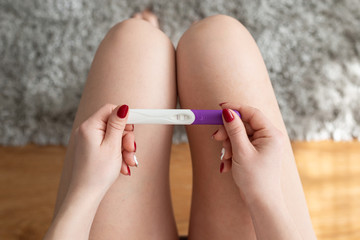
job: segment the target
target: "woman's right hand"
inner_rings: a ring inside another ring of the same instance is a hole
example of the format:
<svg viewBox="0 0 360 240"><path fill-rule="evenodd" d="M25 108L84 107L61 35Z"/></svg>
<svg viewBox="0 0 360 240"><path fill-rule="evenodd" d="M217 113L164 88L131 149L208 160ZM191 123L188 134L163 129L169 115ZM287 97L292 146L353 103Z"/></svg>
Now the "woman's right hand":
<svg viewBox="0 0 360 240"><path fill-rule="evenodd" d="M224 125L213 135L214 139L223 143L222 157L221 158L220 172L226 172L231 170L234 180L240 191L243 200L247 203L251 203L252 201L265 200L269 198L273 198L277 199L282 196L280 180L281 176L281 162L283 158L283 152L285 140L285 135L271 123L260 110L249 106L232 107L228 104L222 104ZM241 118L233 111L229 108L239 110Z"/></svg>

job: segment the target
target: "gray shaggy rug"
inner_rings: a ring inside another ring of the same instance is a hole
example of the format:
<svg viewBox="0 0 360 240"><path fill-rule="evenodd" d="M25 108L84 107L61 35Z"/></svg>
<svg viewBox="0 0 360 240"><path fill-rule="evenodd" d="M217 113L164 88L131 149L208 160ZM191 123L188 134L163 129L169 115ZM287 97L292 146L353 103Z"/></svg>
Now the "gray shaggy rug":
<svg viewBox="0 0 360 240"><path fill-rule="evenodd" d="M230 15L241 21L254 36L264 57L291 140L317 140L326 139L345 140L360 139L360 8L358 0L328 0L324 1L308 0L269 0L265 1L225 0L163 0L159 1L133 0L26 0L0 0L0 145L21 145L31 142L39 144L67 144L72 124L89 68L98 44L111 26L129 17L135 12L150 6L159 17L161 27L176 45L183 32L196 20L219 13ZM173 138L177 142L187 140L182 128L177 128Z"/></svg>

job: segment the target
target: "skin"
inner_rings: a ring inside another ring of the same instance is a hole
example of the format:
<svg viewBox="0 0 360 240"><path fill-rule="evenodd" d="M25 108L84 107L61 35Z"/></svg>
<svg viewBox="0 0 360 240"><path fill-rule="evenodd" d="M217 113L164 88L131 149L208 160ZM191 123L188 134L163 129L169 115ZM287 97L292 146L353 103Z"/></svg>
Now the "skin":
<svg viewBox="0 0 360 240"><path fill-rule="evenodd" d="M92 116L82 123L75 131L76 151L73 170L68 192L63 202L57 215L49 229L44 239L88 239L92 223L99 205L105 194L118 177L120 173L130 176L129 166L137 166L134 157L135 150L133 129L133 125L126 125L128 114L121 118L117 114L120 108L111 104L107 104L101 108Z"/></svg>
<svg viewBox="0 0 360 240"><path fill-rule="evenodd" d="M247 106L236 107L234 106L230 109L238 109L241 115L241 119L231 110L227 108L223 110L228 112L233 119L228 119L224 118L224 127L222 127L212 136L216 141L222 141L225 152L220 169L221 173L231 171L233 179L240 193L242 199L245 203L250 213L257 239L302 239L302 238L285 204L281 188L281 159L284 149L285 136L275 127L270 122L258 109ZM225 104L221 107L230 107L230 104Z"/></svg>
<svg viewBox="0 0 360 240"><path fill-rule="evenodd" d="M223 163L226 167L221 167L221 172L232 171L232 176L242 198L248 207L254 226L257 239L302 239L286 207L282 194L280 181L281 159L285 138L281 132L273 126L259 110L248 106L238 107L242 120L230 109L223 109L224 125L212 137L218 141L222 141L225 148ZM72 177L67 195L44 239L88 239L92 223L99 205L105 194L121 173L130 176L128 166L135 166L133 155L135 151L134 144L133 126L126 125L127 115L120 119L117 113L120 108L109 104L103 107L75 130L76 148L76 155ZM226 116L226 111L233 117L229 120ZM230 145L224 144L230 141Z"/></svg>
<svg viewBox="0 0 360 240"><path fill-rule="evenodd" d="M63 170L59 188L54 217L56 216L64 200L70 184L76 149L75 130L88 118L105 104L121 105L125 103L131 108L176 108L175 50L171 42L164 33L144 19L131 18L113 26L102 41L95 55L83 92L75 119L64 162ZM139 168L131 168L131 177L120 175L107 191L98 208L90 232L90 239L145 239L153 236L158 239L178 239L177 232L171 204L169 178L169 162L173 127L168 125L136 125L134 130L137 146L136 156L139 162Z"/></svg>
<svg viewBox="0 0 360 240"><path fill-rule="evenodd" d="M304 239L316 239L312 226L290 142L286 130L265 65L255 41L245 27L237 20L228 16L216 15L204 19L192 25L182 36L177 47L176 54L178 91L181 108L188 109L218 109L220 103L228 102L235 109L242 105L246 105L259 109L275 127L281 131L285 137L283 153L280 160L282 165L280 177L282 193L286 207ZM219 174L219 168L222 145L208 137L217 130L217 126L186 126L191 153L193 176L193 186L189 232L189 239L238 239L240 235L244 239L256 239L256 234L250 211L240 194L231 174Z"/></svg>
<svg viewBox="0 0 360 240"><path fill-rule="evenodd" d="M204 109L217 109L220 102L230 102L221 106L241 111L246 134L242 130L241 141L232 139L231 128L214 126L186 126L191 152L193 168L193 188L189 235L189 239L238 239L240 235L244 239L300 239L316 239L311 223L290 143L263 60L254 40L241 23L231 17L218 15L206 18L192 25L181 38L176 50L169 39L158 27L157 17L147 10L132 18L115 25L108 33L100 45L92 64L75 119L68 147L58 194L53 223L50 232L66 232L66 221L73 223L70 227L72 231L81 230L86 233L78 236L93 239L178 239L171 203L169 184L169 162L172 132L172 126L160 125L137 125L133 131L138 147L136 154L140 164L138 168L131 168L131 176L120 174L112 183L98 179L94 181L87 177L73 177L97 175L80 172L93 168L85 166L92 161L77 160L78 156L90 156L94 155L91 140L82 142L90 145L80 149L78 129L83 133L93 131L90 124L81 125L108 102L114 107L126 103L132 108L176 108L176 97L179 97L181 108ZM100 183L106 186L84 191L71 186L86 185L86 181L93 182L87 186ZM255 127L251 125L252 118L247 116L246 107L258 108ZM125 163L132 167L131 151L124 151L122 156L130 153L129 161L123 160L120 172L126 173ZM263 123L266 135L256 134L256 122ZM112 148L118 156L121 145L117 144ZM219 155L223 146L225 152L222 162ZM240 119L233 122L240 129ZM94 169L102 168L99 163ZM255 136L260 138L253 143ZM244 140L249 133L248 142ZM102 159L99 151L97 158ZM218 128L218 133L212 135ZM77 179L77 184L72 183Z"/></svg>

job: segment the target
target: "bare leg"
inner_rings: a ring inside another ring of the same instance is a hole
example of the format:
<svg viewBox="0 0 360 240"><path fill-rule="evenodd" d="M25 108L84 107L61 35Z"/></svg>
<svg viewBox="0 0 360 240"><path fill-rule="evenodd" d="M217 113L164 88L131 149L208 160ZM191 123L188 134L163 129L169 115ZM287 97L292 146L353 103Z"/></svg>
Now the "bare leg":
<svg viewBox="0 0 360 240"><path fill-rule="evenodd" d="M260 109L272 122L276 126L286 134L285 126L261 55L255 42L247 30L236 20L228 16L216 15L205 19L193 24L180 40L177 49L177 77L180 102L182 108L205 109L214 109L219 108L218 103L225 102L246 104ZM231 173L219 174L221 144L210 139L212 133L216 130L216 126L189 126L187 129L191 150L193 169L193 190L191 216L189 234L189 239L252 239L256 239L251 219L246 207L241 199L232 179ZM283 159L283 169L282 180L284 197L288 208L298 228L304 235L304 239L313 239L314 235L304 195L292 152L290 141L287 141L286 152Z"/></svg>
<svg viewBox="0 0 360 240"><path fill-rule="evenodd" d="M128 104L130 108L176 108L175 53L173 45L166 35L150 22L157 22L156 16L148 12L143 13L114 26L106 36L100 45L93 61L78 109L73 128L74 129L105 103L122 104ZM136 154L139 161L139 168L131 168L131 177L121 175L110 189L101 203L92 226L90 239L177 239L177 232L171 205L169 185L169 160L173 127L169 126L159 126L137 125L134 132L137 144ZM72 168L74 141L72 136L68 146L56 207L56 212L66 193L71 174Z"/></svg>

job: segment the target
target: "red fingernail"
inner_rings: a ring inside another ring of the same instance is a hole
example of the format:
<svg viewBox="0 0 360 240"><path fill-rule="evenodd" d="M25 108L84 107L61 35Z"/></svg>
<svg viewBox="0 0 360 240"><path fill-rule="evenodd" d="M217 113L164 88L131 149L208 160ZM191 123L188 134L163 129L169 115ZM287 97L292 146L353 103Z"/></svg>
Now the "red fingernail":
<svg viewBox="0 0 360 240"><path fill-rule="evenodd" d="M224 104L228 103L227 102L223 102L219 104L220 107Z"/></svg>
<svg viewBox="0 0 360 240"><path fill-rule="evenodd" d="M136 152L136 142L134 140L134 148L135 148L134 152Z"/></svg>
<svg viewBox="0 0 360 240"><path fill-rule="evenodd" d="M134 124L132 124L132 130L134 130Z"/></svg>
<svg viewBox="0 0 360 240"><path fill-rule="evenodd" d="M120 118L125 118L127 114L129 106L128 108L128 105L123 105L118 109L117 114L117 116Z"/></svg>
<svg viewBox="0 0 360 240"><path fill-rule="evenodd" d="M128 174L130 176L131 176L131 172L129 166L127 166Z"/></svg>
<svg viewBox="0 0 360 240"><path fill-rule="evenodd" d="M217 129L212 135L212 139L214 136L218 131Z"/></svg>
<svg viewBox="0 0 360 240"><path fill-rule="evenodd" d="M229 109L223 109L222 113L226 122L230 122L234 120L234 116L232 114Z"/></svg>
<svg viewBox="0 0 360 240"><path fill-rule="evenodd" d="M220 166L220 173L222 173L224 168L224 163L222 162Z"/></svg>

